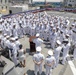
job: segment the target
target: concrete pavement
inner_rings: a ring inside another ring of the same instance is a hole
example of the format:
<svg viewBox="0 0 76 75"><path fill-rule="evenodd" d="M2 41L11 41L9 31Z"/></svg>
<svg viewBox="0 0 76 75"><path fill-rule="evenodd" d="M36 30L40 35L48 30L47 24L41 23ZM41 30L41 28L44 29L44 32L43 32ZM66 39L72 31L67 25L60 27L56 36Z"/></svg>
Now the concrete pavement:
<svg viewBox="0 0 76 75"><path fill-rule="evenodd" d="M27 75L34 75L34 64L32 60L32 56L34 55L30 55L30 50L29 46L30 48L29 43L29 38L26 36L28 35L24 36L24 38L20 39L20 41L23 45L23 48L26 49L26 71ZM68 63L68 62L64 65L59 64L54 70L53 68L53 75L73 75L72 71L69 64ZM47 54L47 53L50 48L48 44L42 44L42 52L46 58ZM43 65L43 70L42 75L45 75L45 70ZM76 65L76 61L74 61L75 66ZM44 63L43 62L43 64L44 64Z"/></svg>
<svg viewBox="0 0 76 75"><path fill-rule="evenodd" d="M34 75L34 64L32 60L32 56L34 55L30 55L29 51L30 53L29 39L29 37L28 36L24 36L24 38L20 39L21 43L23 44L23 48L26 49L26 71L27 75ZM59 64L57 67L58 68L53 69L53 75L74 75L70 67L72 65L70 64L69 66L68 62L64 65ZM64 12L59 12L55 11L57 12L53 11L47 11L48 14L53 15L51 14L58 15L66 17L70 17L69 18L72 23L75 17L76 19L76 14ZM42 52L46 58L47 54L47 53L50 48L48 44L46 43L47 44L42 44ZM43 66L43 70L42 75L45 75L45 70ZM76 61L73 61L73 63L75 67L76 70ZM71 23L70 24L71 26ZM44 63L43 62L43 64L44 64Z"/></svg>

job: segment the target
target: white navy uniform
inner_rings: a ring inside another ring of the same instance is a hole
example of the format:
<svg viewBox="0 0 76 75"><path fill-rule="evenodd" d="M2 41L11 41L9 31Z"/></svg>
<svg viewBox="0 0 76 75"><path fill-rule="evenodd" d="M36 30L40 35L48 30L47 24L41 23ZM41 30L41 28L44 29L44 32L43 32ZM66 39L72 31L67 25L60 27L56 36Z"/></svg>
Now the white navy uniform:
<svg viewBox="0 0 76 75"><path fill-rule="evenodd" d="M40 35L40 38L44 38L43 33L44 35L44 26L42 24L40 27L40 33L39 31Z"/></svg>
<svg viewBox="0 0 76 75"><path fill-rule="evenodd" d="M30 34L31 36L35 36L35 25L34 23L31 27Z"/></svg>
<svg viewBox="0 0 76 75"><path fill-rule="evenodd" d="M8 48L10 47L10 42L11 41L7 40L5 42L5 47L9 47Z"/></svg>
<svg viewBox="0 0 76 75"><path fill-rule="evenodd" d="M56 61L56 65L54 66L57 66L59 62L59 58L62 47L60 46L59 46L54 50L54 54Z"/></svg>
<svg viewBox="0 0 76 75"><path fill-rule="evenodd" d="M76 44L74 50L73 55L75 61L76 59Z"/></svg>
<svg viewBox="0 0 76 75"><path fill-rule="evenodd" d="M48 36L48 30L44 30L44 34L43 37L44 35L44 40L48 41L47 40Z"/></svg>
<svg viewBox="0 0 76 75"><path fill-rule="evenodd" d="M43 42L43 40L39 38L37 38L32 41L36 44L36 48L39 47L41 47L41 45Z"/></svg>
<svg viewBox="0 0 76 75"><path fill-rule="evenodd" d="M0 34L0 39L2 40L4 38L2 34Z"/></svg>
<svg viewBox="0 0 76 75"><path fill-rule="evenodd" d="M40 29L38 24L36 27L36 33L39 33Z"/></svg>
<svg viewBox="0 0 76 75"><path fill-rule="evenodd" d="M55 64L55 57L53 56L48 56L45 60L45 64L46 71L46 75L52 75L52 69ZM51 64L51 66L46 65L47 64Z"/></svg>
<svg viewBox="0 0 76 75"><path fill-rule="evenodd" d="M17 59L17 49L15 44L13 44L13 48L12 52L13 56L12 56L14 64L17 65L18 64Z"/></svg>
<svg viewBox="0 0 76 75"><path fill-rule="evenodd" d="M6 46L5 45L6 38L5 36L2 40L2 47L5 49Z"/></svg>
<svg viewBox="0 0 76 75"><path fill-rule="evenodd" d="M17 28L18 32L16 33L18 33L20 38L24 37L23 36L23 29L22 25L19 25L18 30Z"/></svg>
<svg viewBox="0 0 76 75"><path fill-rule="evenodd" d="M30 21L27 20L26 23L26 29L25 30L26 34L29 34L30 32Z"/></svg>
<svg viewBox="0 0 76 75"><path fill-rule="evenodd" d="M61 43L64 39L64 33L62 33L64 32L60 33L59 38L59 39Z"/></svg>
<svg viewBox="0 0 76 75"><path fill-rule="evenodd" d="M51 38L51 42L50 42L53 49L55 48L55 45L57 37L57 33L52 33Z"/></svg>
<svg viewBox="0 0 76 75"><path fill-rule="evenodd" d="M13 28L12 31L13 38L14 37L18 37L17 28Z"/></svg>
<svg viewBox="0 0 76 75"><path fill-rule="evenodd" d="M69 51L70 45L70 43L67 44L67 45L63 47L63 57L62 64L65 64L67 56Z"/></svg>
<svg viewBox="0 0 76 75"><path fill-rule="evenodd" d="M69 35L70 42L72 42L72 36L73 32L72 29L69 29L68 33Z"/></svg>
<svg viewBox="0 0 76 75"><path fill-rule="evenodd" d="M44 60L44 55L40 53L36 53L35 55L34 53L33 60L37 62L42 62L40 61ZM35 75L37 75L38 70L40 75L42 72L42 63L39 65L35 64Z"/></svg>
<svg viewBox="0 0 76 75"><path fill-rule="evenodd" d="M17 50L19 50L19 45L21 45L20 41L18 40L15 41L15 42Z"/></svg>
<svg viewBox="0 0 76 75"><path fill-rule="evenodd" d="M76 28L73 28L72 38L73 46L75 44L76 38Z"/></svg>

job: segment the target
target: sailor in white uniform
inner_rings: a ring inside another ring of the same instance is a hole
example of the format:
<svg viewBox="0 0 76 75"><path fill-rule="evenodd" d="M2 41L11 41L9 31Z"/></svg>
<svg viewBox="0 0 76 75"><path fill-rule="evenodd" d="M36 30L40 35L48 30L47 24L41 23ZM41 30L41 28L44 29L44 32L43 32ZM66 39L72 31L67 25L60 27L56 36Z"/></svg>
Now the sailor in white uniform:
<svg viewBox="0 0 76 75"><path fill-rule="evenodd" d="M4 37L2 39L2 48L5 49L6 48L5 43L7 34L4 34Z"/></svg>
<svg viewBox="0 0 76 75"><path fill-rule="evenodd" d="M0 48L2 48L2 40L3 36L2 33L2 29L0 29Z"/></svg>
<svg viewBox="0 0 76 75"><path fill-rule="evenodd" d="M39 75L41 75L42 71L42 64L44 59L44 55L42 54L41 53L41 47L36 47L36 54L33 55L33 61L35 65L35 75L37 75L37 72L39 72Z"/></svg>
<svg viewBox="0 0 76 75"><path fill-rule="evenodd" d="M46 40L47 42L48 37L49 27L48 23L46 24L45 25L44 33L43 37L44 35L44 40Z"/></svg>
<svg viewBox="0 0 76 75"><path fill-rule="evenodd" d="M37 24L36 27L36 34L39 33L40 29L39 24Z"/></svg>
<svg viewBox="0 0 76 75"><path fill-rule="evenodd" d="M10 44L10 40L9 42L10 36L6 36L5 47L8 48L9 48Z"/></svg>
<svg viewBox="0 0 76 75"><path fill-rule="evenodd" d="M2 33L2 29L0 29L0 39L4 38L3 37Z"/></svg>
<svg viewBox="0 0 76 75"><path fill-rule="evenodd" d="M62 64L64 65L67 59L68 53L71 45L68 39L65 39L63 42L64 46L63 44L63 55Z"/></svg>
<svg viewBox="0 0 76 75"><path fill-rule="evenodd" d="M76 25L75 25L72 30L73 31L72 36L72 42L74 46L76 39Z"/></svg>
<svg viewBox="0 0 76 75"><path fill-rule="evenodd" d="M36 24L32 23L30 33L31 36L35 36L35 25Z"/></svg>
<svg viewBox="0 0 76 75"><path fill-rule="evenodd" d="M76 59L76 44L75 42L74 50L73 55L75 61Z"/></svg>
<svg viewBox="0 0 76 75"><path fill-rule="evenodd" d="M18 38L19 37L15 37L15 42L17 50L18 52L19 48L19 47L21 44Z"/></svg>
<svg viewBox="0 0 76 75"><path fill-rule="evenodd" d="M23 28L21 24L22 23L19 23L18 32L16 33L19 33L19 37L22 38L23 36Z"/></svg>
<svg viewBox="0 0 76 75"><path fill-rule="evenodd" d="M12 40L12 60L16 66L18 64L17 59L17 50L15 42L15 38L11 38Z"/></svg>
<svg viewBox="0 0 76 75"><path fill-rule="evenodd" d="M58 66L60 53L62 49L61 43L58 39L56 42L56 49L54 51L54 55L56 60L56 64L55 67L57 67Z"/></svg>
<svg viewBox="0 0 76 75"><path fill-rule="evenodd" d="M56 61L54 55L53 57L53 53L50 49L48 52L48 55L46 59L45 58L45 63L46 75L52 75L52 69L55 64Z"/></svg>
<svg viewBox="0 0 76 75"><path fill-rule="evenodd" d="M51 37L51 42L50 40L51 46L54 50L56 42L57 38L57 34L55 28L53 28L53 31L50 37Z"/></svg>
<svg viewBox="0 0 76 75"><path fill-rule="evenodd" d="M44 27L42 23L40 23L39 26L40 31L39 29L40 38L44 38L43 33L44 35Z"/></svg>
<svg viewBox="0 0 76 75"><path fill-rule="evenodd" d="M18 37L18 35L16 25L13 25L12 33L13 37Z"/></svg>
<svg viewBox="0 0 76 75"><path fill-rule="evenodd" d="M36 48L38 47L41 47L41 45L43 42L43 40L39 38L39 35L41 34L37 33L36 35L36 39L33 40L34 44L35 42Z"/></svg>
<svg viewBox="0 0 76 75"><path fill-rule="evenodd" d="M72 37L73 31L72 30L72 26L70 26L68 32L70 41L72 44Z"/></svg>

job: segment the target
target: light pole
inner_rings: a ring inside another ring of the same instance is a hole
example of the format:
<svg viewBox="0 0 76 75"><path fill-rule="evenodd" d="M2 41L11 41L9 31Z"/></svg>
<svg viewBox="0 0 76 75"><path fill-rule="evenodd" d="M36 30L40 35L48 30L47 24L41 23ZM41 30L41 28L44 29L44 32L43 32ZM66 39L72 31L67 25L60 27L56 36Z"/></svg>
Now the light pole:
<svg viewBox="0 0 76 75"><path fill-rule="evenodd" d="M46 0L45 1L45 10L46 8Z"/></svg>
<svg viewBox="0 0 76 75"><path fill-rule="evenodd" d="M45 6L46 4L46 0L45 1Z"/></svg>

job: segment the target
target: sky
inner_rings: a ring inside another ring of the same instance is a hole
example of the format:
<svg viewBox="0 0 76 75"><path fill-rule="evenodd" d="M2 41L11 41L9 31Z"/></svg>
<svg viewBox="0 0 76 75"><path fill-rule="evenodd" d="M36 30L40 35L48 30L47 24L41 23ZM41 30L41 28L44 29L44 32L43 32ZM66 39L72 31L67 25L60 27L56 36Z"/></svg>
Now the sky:
<svg viewBox="0 0 76 75"><path fill-rule="evenodd" d="M46 2L60 2L64 0L62 0L46 0ZM32 1L39 2L45 2L45 0L34 0Z"/></svg>

